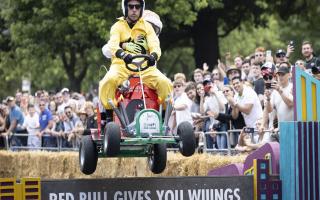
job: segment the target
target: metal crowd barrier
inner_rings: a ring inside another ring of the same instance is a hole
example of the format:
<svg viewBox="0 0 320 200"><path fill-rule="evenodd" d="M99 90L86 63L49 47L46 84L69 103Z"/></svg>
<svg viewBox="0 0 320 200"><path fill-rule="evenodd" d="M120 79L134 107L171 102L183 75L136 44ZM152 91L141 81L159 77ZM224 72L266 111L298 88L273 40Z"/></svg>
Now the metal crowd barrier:
<svg viewBox="0 0 320 200"><path fill-rule="evenodd" d="M41 147L31 147L27 145L21 146L12 145L10 141L12 138L14 136L20 139L22 138L26 138L27 141L28 139L28 137L31 136L36 136L35 134L21 133L14 133L10 136L3 136L4 140L5 149L8 150L38 150L57 151L78 151L79 147L76 141L76 138L73 138L72 141L72 147L62 147L62 141L63 141L62 137L56 136L57 146L55 147L43 147L41 144ZM46 137L51 137L47 135L43 135L41 139L41 141Z"/></svg>
<svg viewBox="0 0 320 200"><path fill-rule="evenodd" d="M235 148L231 148L231 134L236 133L240 134L242 130L243 129L232 129L232 130L217 132L218 131L206 132L200 131L194 133L199 134L199 137L202 136L203 146L203 152L210 153L217 153L222 152L222 153L226 152L228 156L229 155L232 155L232 152L237 152ZM226 135L227 143L227 148L224 149L210 148L207 147L207 142L205 136L205 135L209 135L211 134L222 135ZM257 135L258 131L256 130L255 129L251 136L251 140L253 144L254 142L254 137ZM267 132L272 132L274 131L268 130L264 130L265 134ZM235 146L238 142L239 141L235 141Z"/></svg>
<svg viewBox="0 0 320 200"><path fill-rule="evenodd" d="M235 148L231 148L231 134L235 133L239 133L243 130L241 129L232 129L232 130L217 132L214 131L210 132L197 131L195 134L198 134L200 143L199 142L199 147L203 146L203 152L210 153L227 153L227 155L232 155L232 152L236 152ZM76 141L75 137L72 142L72 147L62 147L62 138L57 136L56 138L57 142L57 147L40 147L18 146L12 146L10 140L9 136L4 136L4 142L6 151L7 150L37 150L58 151L78 151L79 147ZM224 149L210 148L207 147L207 143L205 135L209 135L211 134L222 135L226 135L227 143L227 148ZM25 137L32 136L33 135L27 134L15 133L14 136L19 137ZM166 149L169 151L178 152L179 150L180 149L174 147L170 147ZM254 137L257 133L257 130L254 131L251 136L252 142L253 142ZM264 130L264 132L271 132L273 131L268 130ZM43 138L42 139L45 137L50 137L45 135L41 137ZM235 141L235 146L238 142L239 141Z"/></svg>

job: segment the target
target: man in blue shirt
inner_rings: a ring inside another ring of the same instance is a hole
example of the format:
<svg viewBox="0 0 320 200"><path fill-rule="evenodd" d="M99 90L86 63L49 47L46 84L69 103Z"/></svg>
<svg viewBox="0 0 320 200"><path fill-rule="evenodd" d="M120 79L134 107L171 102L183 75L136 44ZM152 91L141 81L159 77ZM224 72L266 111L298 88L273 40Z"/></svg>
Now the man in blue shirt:
<svg viewBox="0 0 320 200"><path fill-rule="evenodd" d="M40 111L39 120L40 128L40 132L37 134L39 138L43 137L42 144L43 147L57 147L57 141L56 137L52 136L53 135L48 134L49 130L53 127L53 121L52 114L50 110L46 108L46 104L45 101L41 100L39 104Z"/></svg>
<svg viewBox="0 0 320 200"><path fill-rule="evenodd" d="M6 102L9 108L9 114L10 126L4 135L8 135L9 136L13 133L20 133L24 132L23 128L22 127L24 121L24 117L23 114L18 106L16 105L14 97L10 96L8 98L7 96ZM12 146L22 146L21 138L17 137L13 135L11 139L11 142Z"/></svg>

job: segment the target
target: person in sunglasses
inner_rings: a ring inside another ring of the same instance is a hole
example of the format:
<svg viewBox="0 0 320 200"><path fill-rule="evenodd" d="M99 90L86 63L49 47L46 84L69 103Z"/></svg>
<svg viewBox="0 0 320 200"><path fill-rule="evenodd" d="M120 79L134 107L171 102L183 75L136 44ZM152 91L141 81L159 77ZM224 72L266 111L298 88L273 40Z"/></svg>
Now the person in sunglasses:
<svg viewBox="0 0 320 200"><path fill-rule="evenodd" d="M284 62L280 64L279 68L276 73L277 77L277 82L272 82L271 84L271 88L266 90L265 93L266 99L265 108L267 109L268 113L270 113L274 110L276 111L276 115L278 120L278 122L287 121L293 121L293 96L292 92L293 86L291 82L290 81L291 74L290 69L290 65L288 62Z"/></svg>
<svg viewBox="0 0 320 200"><path fill-rule="evenodd" d="M141 36L138 40L121 43L120 44L120 48L121 48L127 51L139 54L144 53L145 53L147 48L146 38ZM143 19L151 24L157 36L159 36L162 30L163 25L158 14L154 12L149 10L145 10L143 13L142 19ZM108 59L112 59L112 53L109 46L108 47L108 43L106 43L102 48L102 52L104 56Z"/></svg>
<svg viewBox="0 0 320 200"><path fill-rule="evenodd" d="M282 62L287 62L288 60L287 53L282 49L278 49L275 54L276 56L276 60L275 58L276 64L280 64Z"/></svg>
<svg viewBox="0 0 320 200"><path fill-rule="evenodd" d="M118 20L111 28L110 35L110 39L107 44L110 49L112 57L111 58L111 63L110 69L99 84L99 98L102 104L106 109L107 118L111 118L112 112L110 105L108 103L108 99L114 99L116 88L133 73L128 70L124 65L132 63L132 55L139 54L142 52L138 51L130 51L127 46L132 42L138 43L137 41L144 43L145 47L144 49L149 56L148 65L153 66L142 72L144 83L149 87L156 90L160 99L165 100L172 91L172 84L170 80L155 67L157 61L161 55L160 42L151 24L142 19L145 3L143 0L122 0L122 10L125 17L118 18Z"/></svg>

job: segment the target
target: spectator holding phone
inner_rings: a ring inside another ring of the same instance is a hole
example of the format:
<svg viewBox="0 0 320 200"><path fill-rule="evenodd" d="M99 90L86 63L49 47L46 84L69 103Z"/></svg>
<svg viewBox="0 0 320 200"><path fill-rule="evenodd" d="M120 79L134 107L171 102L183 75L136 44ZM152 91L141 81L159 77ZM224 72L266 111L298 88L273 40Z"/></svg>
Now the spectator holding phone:
<svg viewBox="0 0 320 200"><path fill-rule="evenodd" d="M257 135L253 136L254 128L249 128L245 127L240 134L239 139L239 141L235 149L242 152L249 151L251 151L259 148L265 144L272 141L270 132L266 132L264 129L263 125L263 121L261 117L260 119L257 120L256 125ZM253 137L253 141L252 138L252 136Z"/></svg>
<svg viewBox="0 0 320 200"><path fill-rule="evenodd" d="M293 121L293 98L292 91L293 85L289 81L291 76L290 69L290 64L286 62L282 63L281 63L279 68L277 72L277 78L278 82L274 82L271 84L271 88L270 90L266 90L265 94L266 98L266 108L268 112L269 113L276 109L277 117L277 118L279 122L284 121Z"/></svg>
<svg viewBox="0 0 320 200"><path fill-rule="evenodd" d="M276 52L276 57L275 62L276 60L276 66L279 67L280 63L285 62L289 61L288 60L287 57L287 53L282 49L278 49Z"/></svg>
<svg viewBox="0 0 320 200"><path fill-rule="evenodd" d="M217 113L226 111L224 106L226 102L226 100L222 93L217 88L212 82L211 79L206 79L203 84L204 84L204 88L206 93L209 95L205 100L203 106L200 106L200 112L204 115L210 115L211 112ZM218 121L214 117L210 117L210 121L206 121L206 126L205 130L206 132L210 131L214 131L219 132L228 130L227 129L227 125ZM228 146L227 145L226 135L221 134L217 135L217 144L219 149L224 149ZM207 145L208 148L213 148L213 144L214 142L212 136L214 137L214 135L206 135Z"/></svg>

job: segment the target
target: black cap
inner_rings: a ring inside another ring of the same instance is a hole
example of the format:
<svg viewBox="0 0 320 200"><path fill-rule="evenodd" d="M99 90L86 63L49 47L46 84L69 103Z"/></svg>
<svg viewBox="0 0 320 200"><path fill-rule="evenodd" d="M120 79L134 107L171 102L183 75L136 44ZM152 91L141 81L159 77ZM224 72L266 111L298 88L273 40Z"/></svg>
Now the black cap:
<svg viewBox="0 0 320 200"><path fill-rule="evenodd" d="M277 71L277 73L282 73L286 74L290 72L290 69L287 67L284 66L280 67Z"/></svg>
<svg viewBox="0 0 320 200"><path fill-rule="evenodd" d="M212 83L212 80L210 79L206 79L203 81L203 85L205 85L209 83Z"/></svg>
<svg viewBox="0 0 320 200"><path fill-rule="evenodd" d="M280 55L286 55L286 52L282 49L278 49L276 52L276 57L280 57Z"/></svg>

